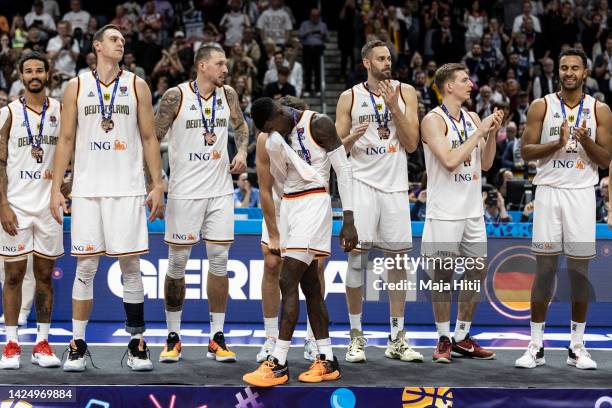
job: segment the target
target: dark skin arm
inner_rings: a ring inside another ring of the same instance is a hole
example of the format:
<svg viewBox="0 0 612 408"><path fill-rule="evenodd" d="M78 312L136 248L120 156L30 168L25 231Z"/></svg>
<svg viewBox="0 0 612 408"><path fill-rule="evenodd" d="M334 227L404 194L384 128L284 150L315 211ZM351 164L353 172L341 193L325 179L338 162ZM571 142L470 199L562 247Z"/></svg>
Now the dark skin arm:
<svg viewBox="0 0 612 408"><path fill-rule="evenodd" d="M337 133L334 122L327 116L323 115L316 115L312 120L311 126L313 138L325 151L329 153L337 149L342 146L342 142ZM345 252L349 252L355 248L358 242L358 237L354 224L353 211L343 211L343 224L339 235L341 244Z"/></svg>
<svg viewBox="0 0 612 408"><path fill-rule="evenodd" d="M7 196L8 179L7 174L8 144L12 122L12 117L9 117L0 130L0 220L3 228L10 236L17 236L18 221L14 211L10 208Z"/></svg>

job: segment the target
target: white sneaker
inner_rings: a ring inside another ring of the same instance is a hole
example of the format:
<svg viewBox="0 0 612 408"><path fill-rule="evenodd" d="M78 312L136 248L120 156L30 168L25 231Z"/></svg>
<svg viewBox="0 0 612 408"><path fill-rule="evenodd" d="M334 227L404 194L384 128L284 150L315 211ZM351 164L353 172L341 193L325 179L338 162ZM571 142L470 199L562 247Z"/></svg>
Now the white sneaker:
<svg viewBox="0 0 612 408"><path fill-rule="evenodd" d="M402 361L423 361L423 355L420 353L412 349L408 344L405 339L406 330L401 330L398 334L396 340L391 340L391 336L388 337L388 342L387 347L385 351L385 357L393 359L399 359Z"/></svg>
<svg viewBox="0 0 612 408"><path fill-rule="evenodd" d="M20 314L18 318L18 325L21 326L26 326L28 322L28 314Z"/></svg>
<svg viewBox="0 0 612 408"><path fill-rule="evenodd" d="M143 338L137 339L136 337L135 339L131 339L128 345L127 356L128 354L127 365L134 371L151 371L153 368L152 360L151 362L149 355L149 351Z"/></svg>
<svg viewBox="0 0 612 408"><path fill-rule="evenodd" d="M365 347L367 340L363 336L363 332L357 329L350 329L350 341L345 358L346 361L351 363L364 362L366 361Z"/></svg>
<svg viewBox="0 0 612 408"><path fill-rule="evenodd" d="M63 370L69 372L81 372L85 371L86 367L86 362L85 357L88 353L87 345L85 341L80 339L70 341L68 352L69 351L68 357L63 365Z"/></svg>
<svg viewBox="0 0 612 408"><path fill-rule="evenodd" d="M515 361L515 367L522 368L534 368L545 364L544 352L544 348L530 342L527 349L524 354L520 358Z"/></svg>
<svg viewBox="0 0 612 408"><path fill-rule="evenodd" d="M597 363L593 360L583 344L577 344L572 347L568 348L568 353L567 364L583 370L590 369L597 369Z"/></svg>
<svg viewBox="0 0 612 408"><path fill-rule="evenodd" d="M21 349L19 345L13 341L9 341L4 348L2 354L0 361L0 369L19 369L20 365L20 359Z"/></svg>
<svg viewBox="0 0 612 408"><path fill-rule="evenodd" d="M38 365L42 367L59 367L61 363L58 357L54 353L53 349L47 340L43 340L35 345L32 352L31 359L31 363Z"/></svg>
<svg viewBox="0 0 612 408"><path fill-rule="evenodd" d="M276 343L276 339L272 337L267 337L265 342L262 346L261 349L257 355L256 358L257 363L261 363L267 360L268 357L272 352L274 348Z"/></svg>
<svg viewBox="0 0 612 408"><path fill-rule="evenodd" d="M3 313L0 317L0 324L5 324L5 317Z"/></svg>
<svg viewBox="0 0 612 408"><path fill-rule="evenodd" d="M304 348L304 359L313 362L315 361L318 354L318 348L316 344L316 340L312 339L308 339L305 341Z"/></svg>

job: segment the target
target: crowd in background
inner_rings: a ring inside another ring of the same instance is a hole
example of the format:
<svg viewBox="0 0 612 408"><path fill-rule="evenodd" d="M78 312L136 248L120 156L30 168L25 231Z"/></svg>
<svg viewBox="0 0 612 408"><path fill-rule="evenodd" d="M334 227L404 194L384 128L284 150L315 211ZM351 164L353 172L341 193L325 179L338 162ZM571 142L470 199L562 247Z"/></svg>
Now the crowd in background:
<svg viewBox="0 0 612 408"><path fill-rule="evenodd" d="M249 114L250 102L261 95L276 98L283 96L320 97L320 74L319 59L330 40L329 30L337 32L340 66L339 74L326 79L328 83L336 80L349 87L367 78L358 51L367 40L377 38L387 43L392 55L395 78L416 87L419 103L418 111L420 119L441 101L440 93L433 83L434 72L442 63L464 61L475 87L468 108L485 117L497 107L506 111L504 123L497 135L497 156L493 168L484 175L486 186L483 196L488 220L494 222L509 221L506 184L517 178L533 178L536 163L524 163L520 155L520 142L530 101L558 90L557 57L562 50L572 47L583 49L589 58L590 73L584 91L602 102L612 100L612 16L607 0L480 1L460 0L346 0L318 2L313 0L298 3L288 0L183 0L175 2L164 0L113 2L104 5L111 13L89 10L78 0L37 0L0 16L0 108L24 92L15 64L24 49L45 52L51 61L49 95L61 100L68 78L96 68L96 59L91 47L93 33L108 22L118 26L126 40L123 68L137 74L150 84L155 106L167 89L194 77L193 55L202 44L216 44L225 49L228 59L227 83L235 88L251 131L248 165L253 169L255 140ZM421 146L408 160L412 183L413 219L423 219L426 200L426 182L423 154ZM602 175L598 193L598 221L606 221L608 212L607 172ZM522 210L521 221L529 221L534 207L523 201L517 209ZM237 185L243 196L257 182L239 179ZM249 200L237 200L238 207Z"/></svg>

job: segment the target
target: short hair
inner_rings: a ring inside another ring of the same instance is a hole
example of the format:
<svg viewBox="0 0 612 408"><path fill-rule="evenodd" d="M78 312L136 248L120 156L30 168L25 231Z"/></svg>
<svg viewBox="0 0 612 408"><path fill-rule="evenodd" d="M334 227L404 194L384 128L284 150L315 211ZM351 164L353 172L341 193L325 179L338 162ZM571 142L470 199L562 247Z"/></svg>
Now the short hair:
<svg viewBox="0 0 612 408"><path fill-rule="evenodd" d="M569 56L576 56L580 57L584 68L588 68L588 59L586 53L582 50L574 48L570 48L561 52L559 55L558 62L560 67L560 62L562 57Z"/></svg>
<svg viewBox="0 0 612 408"><path fill-rule="evenodd" d="M220 52L224 54L225 54L225 51L220 47L215 45L209 44L210 45L205 45L200 47L197 51L194 57L194 63L196 64L201 60L209 60L213 52Z"/></svg>
<svg viewBox="0 0 612 408"><path fill-rule="evenodd" d="M45 55L39 52L34 51L30 51L23 54L19 60L18 64L20 73L23 73L24 63L29 60L38 60L43 62L46 73L49 71L49 62Z"/></svg>
<svg viewBox="0 0 612 408"><path fill-rule="evenodd" d="M278 68L277 71L279 75L284 75L289 76L290 72L289 68L284 66L282 66Z"/></svg>
<svg viewBox="0 0 612 408"><path fill-rule="evenodd" d="M436 86L440 92L444 92L444 87L446 83L453 80L457 71L468 71L468 68L464 64L458 63L447 63L438 68L435 73L434 78L434 82Z"/></svg>
<svg viewBox="0 0 612 408"><path fill-rule="evenodd" d="M273 99L267 97L259 98L252 103L251 110L251 116L256 127L261 130L265 125L265 124L274 114L276 110L276 104Z"/></svg>
<svg viewBox="0 0 612 408"><path fill-rule="evenodd" d="M372 40L368 42L362 47L361 51L361 55L362 59L367 59L370 57L371 53L372 50L377 47L387 47L386 43L380 40L376 39L377 40Z"/></svg>
<svg viewBox="0 0 612 408"><path fill-rule="evenodd" d="M103 41L104 34L107 30L114 29L120 32L120 28L118 26L111 24L107 24L102 27L95 32L93 37L92 40L92 44L91 46L93 51L96 55L97 57L97 52L93 46L93 43L96 41L100 42Z"/></svg>
<svg viewBox="0 0 612 408"><path fill-rule="evenodd" d="M301 99L291 95L287 95L280 98L279 98L277 102L281 105L295 109L300 110L305 110L309 107L308 106L305 101Z"/></svg>

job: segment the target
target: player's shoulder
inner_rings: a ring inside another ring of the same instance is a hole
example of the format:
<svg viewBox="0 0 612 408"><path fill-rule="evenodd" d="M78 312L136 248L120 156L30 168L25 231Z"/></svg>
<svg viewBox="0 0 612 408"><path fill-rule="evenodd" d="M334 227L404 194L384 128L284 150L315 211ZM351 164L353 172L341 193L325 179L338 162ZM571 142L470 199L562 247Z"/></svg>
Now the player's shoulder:
<svg viewBox="0 0 612 408"><path fill-rule="evenodd" d="M549 104L548 101L548 95L543 97L535 99L536 100L532 101L529 107L528 112L529 113L537 115L544 115L547 109ZM551 95L555 95L553 94L548 94Z"/></svg>

